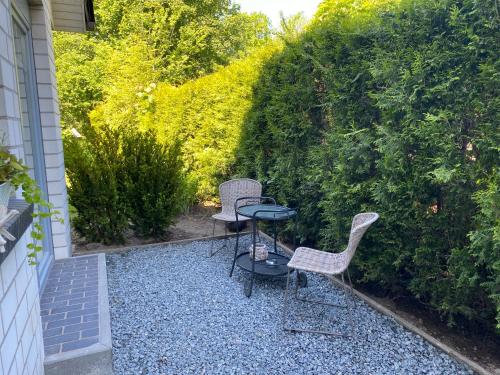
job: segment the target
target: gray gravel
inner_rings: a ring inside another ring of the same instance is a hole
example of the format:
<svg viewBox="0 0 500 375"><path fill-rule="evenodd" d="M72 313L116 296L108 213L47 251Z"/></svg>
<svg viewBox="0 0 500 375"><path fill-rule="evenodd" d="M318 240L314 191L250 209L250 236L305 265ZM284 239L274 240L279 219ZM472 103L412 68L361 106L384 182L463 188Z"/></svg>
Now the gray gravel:
<svg viewBox="0 0 500 375"><path fill-rule="evenodd" d="M357 325L357 335L355 339L338 338L321 335L283 332L281 322L284 281L257 280L251 299L243 296L243 282L248 274L237 269L232 279L228 275L232 259L230 251L223 250L210 259L205 257L209 240L186 244L137 249L107 256L114 368L116 374L402 374L467 374L472 373L445 354L385 316L380 314L355 297L349 297L354 305ZM296 324L313 326L317 328L325 327L322 322L336 320L333 326L339 329L346 329L347 320L342 310L329 311L324 308L295 304L296 308L305 307L308 317L294 320ZM309 285L301 292L342 301L343 293L325 279L309 274ZM248 237L242 241L248 243Z"/></svg>

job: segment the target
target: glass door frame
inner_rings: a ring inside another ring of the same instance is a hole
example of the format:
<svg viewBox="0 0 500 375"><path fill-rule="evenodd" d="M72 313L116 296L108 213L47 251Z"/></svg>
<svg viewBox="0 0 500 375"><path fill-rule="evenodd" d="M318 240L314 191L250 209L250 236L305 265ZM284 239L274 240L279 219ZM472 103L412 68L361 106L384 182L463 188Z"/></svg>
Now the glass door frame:
<svg viewBox="0 0 500 375"><path fill-rule="evenodd" d="M27 78L25 84L28 112L28 117L33 158L33 169L36 181L42 192L44 199L48 200L48 186L46 174L45 157L38 92L34 59L33 43L29 23L13 5L11 5L12 13L11 17L12 23L12 31L14 54L14 62L17 56L14 38L14 28L17 25L26 38L24 44L26 55L26 72ZM42 218L41 222L44 234L44 238L42 241L42 248L43 256L37 262L38 279L40 288L40 292L42 292L49 272L54 262L54 254L52 238L52 227L50 218ZM17 64L15 61L16 81L18 85L18 95L20 95L19 90L19 73ZM19 97L20 113L20 117L22 109ZM19 125L23 127L23 119Z"/></svg>

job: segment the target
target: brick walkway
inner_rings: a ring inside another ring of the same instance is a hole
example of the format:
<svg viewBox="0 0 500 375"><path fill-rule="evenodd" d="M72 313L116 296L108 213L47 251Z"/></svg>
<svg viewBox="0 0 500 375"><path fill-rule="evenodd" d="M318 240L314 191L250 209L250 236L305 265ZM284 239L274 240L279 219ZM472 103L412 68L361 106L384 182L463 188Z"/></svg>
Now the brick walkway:
<svg viewBox="0 0 500 375"><path fill-rule="evenodd" d="M98 255L72 258L56 261L49 276L41 301L41 313L45 350L46 356L84 348L96 344L99 340L98 267Z"/></svg>

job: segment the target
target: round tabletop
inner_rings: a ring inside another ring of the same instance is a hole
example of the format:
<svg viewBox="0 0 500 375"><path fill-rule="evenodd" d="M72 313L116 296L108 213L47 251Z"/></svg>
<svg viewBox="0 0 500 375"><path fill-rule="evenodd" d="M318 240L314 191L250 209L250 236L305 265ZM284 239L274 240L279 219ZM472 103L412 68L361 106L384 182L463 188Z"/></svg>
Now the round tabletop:
<svg viewBox="0 0 500 375"><path fill-rule="evenodd" d="M286 220L291 218L297 215L297 212L294 210L283 206L271 204L253 204L239 207L236 211L239 215L251 218L258 220L269 220L273 221L282 220Z"/></svg>

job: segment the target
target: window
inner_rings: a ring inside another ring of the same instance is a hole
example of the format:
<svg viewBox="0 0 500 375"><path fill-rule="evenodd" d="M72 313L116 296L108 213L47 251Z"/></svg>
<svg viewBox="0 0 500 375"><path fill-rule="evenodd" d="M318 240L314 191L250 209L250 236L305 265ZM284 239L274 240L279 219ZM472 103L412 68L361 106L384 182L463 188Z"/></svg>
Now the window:
<svg viewBox="0 0 500 375"><path fill-rule="evenodd" d="M37 182L43 193L47 198L47 182L46 178L43 145L40 121L40 115L35 77L35 73L31 40L28 27L22 22L21 18L17 16L15 11L13 11L13 30L15 61L19 102L19 119L22 129L25 164L30 168L32 176ZM44 229L45 237L43 241L43 251L39 255L37 259L38 263L39 281L43 283L53 260L53 254L51 228L50 218L42 219L42 225Z"/></svg>

